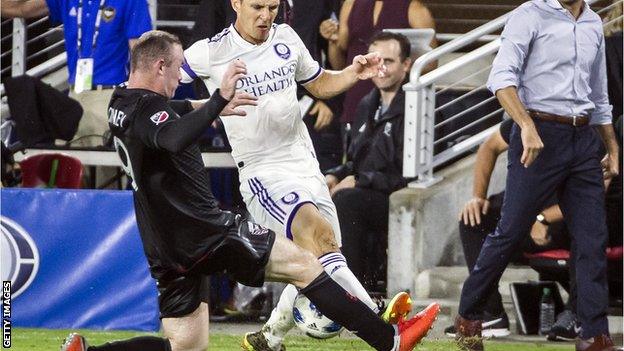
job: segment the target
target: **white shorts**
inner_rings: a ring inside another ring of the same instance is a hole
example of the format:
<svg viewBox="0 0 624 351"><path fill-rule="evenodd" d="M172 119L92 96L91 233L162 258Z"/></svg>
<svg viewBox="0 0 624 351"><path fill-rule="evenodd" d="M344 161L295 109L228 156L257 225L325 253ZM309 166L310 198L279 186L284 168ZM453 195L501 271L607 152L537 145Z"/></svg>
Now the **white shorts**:
<svg viewBox="0 0 624 351"><path fill-rule="evenodd" d="M292 241L293 236L290 228L294 217L297 211L303 204L311 203L317 207L322 217L326 219L332 227L337 244L341 247L341 233L336 210L323 176L319 174L315 176L305 177L289 176L280 178L273 176L259 176L241 180L240 192L249 212L255 222L272 230L279 234L283 234Z"/></svg>

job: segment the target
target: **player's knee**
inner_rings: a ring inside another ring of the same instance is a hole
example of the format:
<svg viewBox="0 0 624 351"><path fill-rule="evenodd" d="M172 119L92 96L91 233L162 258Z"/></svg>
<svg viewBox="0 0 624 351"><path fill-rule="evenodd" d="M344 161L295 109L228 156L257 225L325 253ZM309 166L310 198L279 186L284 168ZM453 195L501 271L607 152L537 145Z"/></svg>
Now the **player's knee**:
<svg viewBox="0 0 624 351"><path fill-rule="evenodd" d="M323 269L321 265L315 256L310 252L306 250L301 250L301 253L297 256L295 264L297 265L298 269L297 268L298 273L292 278L294 279L293 284L299 288L302 288L306 286L322 273Z"/></svg>

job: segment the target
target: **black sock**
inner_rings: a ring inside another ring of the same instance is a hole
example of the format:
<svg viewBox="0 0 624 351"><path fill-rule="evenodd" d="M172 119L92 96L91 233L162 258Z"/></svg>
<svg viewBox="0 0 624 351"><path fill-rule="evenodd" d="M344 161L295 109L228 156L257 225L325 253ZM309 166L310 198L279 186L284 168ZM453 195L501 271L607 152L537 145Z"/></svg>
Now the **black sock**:
<svg viewBox="0 0 624 351"><path fill-rule="evenodd" d="M307 286L299 291L307 297L308 297L325 316L341 325L356 335L377 350L386 351L391 350L394 345L395 330L392 325L387 324L381 319L369 308L356 297L348 293L333 280L327 273L323 272L313 281Z"/></svg>
<svg viewBox="0 0 624 351"><path fill-rule="evenodd" d="M145 351L171 351L171 347L168 339L151 336L141 336L135 338L107 343L99 346L90 346L86 351L134 351L138 350Z"/></svg>

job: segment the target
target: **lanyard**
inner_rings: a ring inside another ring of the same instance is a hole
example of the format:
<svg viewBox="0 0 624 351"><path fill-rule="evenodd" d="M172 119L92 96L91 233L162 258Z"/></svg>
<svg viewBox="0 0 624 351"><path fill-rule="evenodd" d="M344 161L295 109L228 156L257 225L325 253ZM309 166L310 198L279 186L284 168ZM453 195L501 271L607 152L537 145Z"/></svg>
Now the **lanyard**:
<svg viewBox="0 0 624 351"><path fill-rule="evenodd" d="M82 26L82 20L83 4L83 0L79 0L78 6L77 17L77 42L78 56L80 57L82 56L81 52ZM99 33L99 29L101 21L102 11L103 13L104 5L106 0L101 0L98 11L96 17L95 27L93 36L92 40L91 55L93 55L94 50L96 46L96 41Z"/></svg>

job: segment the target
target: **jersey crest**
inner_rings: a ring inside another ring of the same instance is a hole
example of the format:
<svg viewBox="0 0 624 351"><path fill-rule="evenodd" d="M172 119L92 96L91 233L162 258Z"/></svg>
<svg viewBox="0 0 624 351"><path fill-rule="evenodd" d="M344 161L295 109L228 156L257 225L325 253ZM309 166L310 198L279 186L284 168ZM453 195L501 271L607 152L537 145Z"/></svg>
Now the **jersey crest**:
<svg viewBox="0 0 624 351"><path fill-rule="evenodd" d="M285 60L287 60L291 55L291 51L289 47L285 44L281 43L278 43L274 45L274 50L277 55L281 58Z"/></svg>

